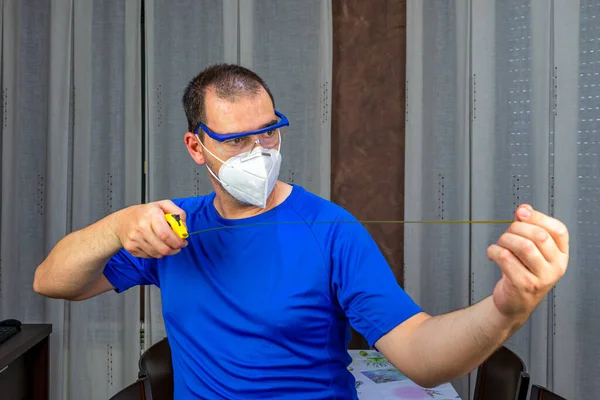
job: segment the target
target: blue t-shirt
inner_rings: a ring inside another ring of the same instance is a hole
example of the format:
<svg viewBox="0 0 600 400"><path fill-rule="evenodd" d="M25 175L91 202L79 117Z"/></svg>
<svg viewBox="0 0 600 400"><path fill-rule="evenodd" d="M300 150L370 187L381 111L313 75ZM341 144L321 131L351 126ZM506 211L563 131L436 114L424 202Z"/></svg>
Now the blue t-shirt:
<svg viewBox="0 0 600 400"><path fill-rule="evenodd" d="M348 211L295 185L290 196L276 208L254 217L236 220L222 219L213 205L214 195L173 200L186 213L188 232L212 228L216 229L190 236L188 246L177 255L156 259L135 258L123 249L109 261L103 273L119 293L136 285L155 285L160 288L163 314L173 362L175 399L267 399L274 398L297 399L356 399L355 380L347 368L351 361L347 349L350 338L350 323L372 345L387 332L421 310L400 287L381 252L364 227Z"/></svg>

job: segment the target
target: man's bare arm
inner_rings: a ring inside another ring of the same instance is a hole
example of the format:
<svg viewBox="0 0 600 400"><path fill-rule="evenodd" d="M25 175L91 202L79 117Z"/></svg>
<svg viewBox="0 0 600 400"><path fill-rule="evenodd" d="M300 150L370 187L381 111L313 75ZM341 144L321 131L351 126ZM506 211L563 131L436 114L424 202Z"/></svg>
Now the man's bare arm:
<svg viewBox="0 0 600 400"><path fill-rule="evenodd" d="M465 375L473 370L494 352L504 341L521 327L546 294L566 272L568 262L569 240L567 229L560 221L533 210L530 206L524 205L517 210L516 220L499 239L497 243L488 248L488 258L496 262L502 271L502 277L497 284L492 295L473 306L443 315L432 317L422 313L402 323L382 337L375 345L390 362L412 379L424 386L434 386Z"/></svg>
<svg viewBox="0 0 600 400"><path fill-rule="evenodd" d="M59 241L48 256L36 270L33 285L36 292L51 298L61 298L71 300L87 298L90 289L97 289L98 294L111 289L111 285L98 284L104 267L108 260L122 248L120 241L115 232L115 228L118 222L119 211L85 228L70 234Z"/></svg>
<svg viewBox="0 0 600 400"><path fill-rule="evenodd" d="M433 317L423 313L418 314L398 326L375 343L375 347L396 367L412 380L424 387L434 387L470 373L486 359L511 335L522 325L515 321L509 321L498 312L491 296L468 308Z"/></svg>
<svg viewBox="0 0 600 400"><path fill-rule="evenodd" d="M185 212L169 201L162 201L154 203L132 206L116 212L87 227L69 234L58 242L49 255L36 270L33 285L34 291L48 297L72 300L84 300L114 288L102 273L107 261L124 247L134 256L150 258L157 258L178 253L187 243L175 235L164 218L164 213L179 213L185 222Z"/></svg>

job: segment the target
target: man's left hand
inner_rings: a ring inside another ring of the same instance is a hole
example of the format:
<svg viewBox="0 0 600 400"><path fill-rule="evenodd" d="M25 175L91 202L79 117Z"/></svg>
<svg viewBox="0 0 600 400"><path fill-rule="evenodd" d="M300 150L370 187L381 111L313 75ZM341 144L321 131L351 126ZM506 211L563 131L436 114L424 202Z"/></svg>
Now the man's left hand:
<svg viewBox="0 0 600 400"><path fill-rule="evenodd" d="M565 273L567 268L569 255L569 239L567 227L561 222L535 210L530 205L521 205L516 211L516 219L496 243L489 247L487 253L489 258L497 263L502 271L502 277L495 287L493 294L493 300L500 313L511 319L522 320L527 318L543 298Z"/></svg>

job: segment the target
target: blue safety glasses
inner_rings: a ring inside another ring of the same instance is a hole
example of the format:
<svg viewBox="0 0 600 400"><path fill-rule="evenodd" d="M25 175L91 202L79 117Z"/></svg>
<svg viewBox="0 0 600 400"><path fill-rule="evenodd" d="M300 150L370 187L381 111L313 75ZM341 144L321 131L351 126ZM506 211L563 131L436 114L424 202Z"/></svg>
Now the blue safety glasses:
<svg viewBox="0 0 600 400"><path fill-rule="evenodd" d="M199 123L194 132L196 135L201 128L209 137L219 142L224 142L252 135L267 136L272 136L273 134L277 134L277 130L280 130L284 127L289 126L289 122L286 116L275 109L275 114L278 119L271 124L253 131L234 133L218 133L210 130L206 125Z"/></svg>

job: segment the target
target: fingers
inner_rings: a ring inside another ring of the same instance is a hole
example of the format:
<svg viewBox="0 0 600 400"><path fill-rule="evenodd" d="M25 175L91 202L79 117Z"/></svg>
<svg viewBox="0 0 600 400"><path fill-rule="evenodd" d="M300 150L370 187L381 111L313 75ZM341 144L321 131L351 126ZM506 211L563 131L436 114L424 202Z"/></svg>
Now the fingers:
<svg viewBox="0 0 600 400"><path fill-rule="evenodd" d="M519 286L519 282L528 281L526 282L531 282L536 278L527 268L523 268L522 262L508 249L496 244L493 244L488 247L487 254L489 259L497 263L504 274L515 286Z"/></svg>
<svg viewBox="0 0 600 400"><path fill-rule="evenodd" d="M562 257L562 253L558 248L552 237L546 230L539 226L519 221L514 221L507 231L533 243L538 249L542 256L550 263L556 262Z"/></svg>
<svg viewBox="0 0 600 400"><path fill-rule="evenodd" d="M526 268L524 268L522 262L509 250L498 245L494 244L488 248L488 257L498 265L503 273L503 277L502 281L505 288L510 287L514 289L510 294L505 293L506 296L520 296L523 294L534 295L538 294L540 290L544 288L545 283L541 279Z"/></svg>
<svg viewBox="0 0 600 400"><path fill-rule="evenodd" d="M187 241L182 239L174 232L164 216L165 212L179 214L184 221L185 216L185 212L168 200L163 202L151 203L137 206L127 213L125 223L126 229L119 235L124 248L133 255L140 257L161 258L165 256L174 255L180 252L183 247L187 246Z"/></svg>
<svg viewBox="0 0 600 400"><path fill-rule="evenodd" d="M140 221L136 231L131 235L130 239L131 239L129 247L141 252L152 258L161 258L168 255L176 254L184 245L179 246L175 245L171 246L154 231L154 226L157 225L157 220L161 217L157 216L153 216L147 219ZM162 233L163 237L168 236L168 233ZM175 236L176 241L181 239ZM174 234L171 230L171 234L174 235Z"/></svg>
<svg viewBox="0 0 600 400"><path fill-rule="evenodd" d="M537 276L540 276L548 268L549 264L534 241L526 237L507 231L498 240L497 245L507 250L511 253L528 269ZM530 232L526 232L527 235Z"/></svg>
<svg viewBox="0 0 600 400"><path fill-rule="evenodd" d="M559 221L534 210L528 205L522 205L516 211L516 220L498 240L496 244L491 245L488 249L488 258L496 262L502 270L503 276L493 292L494 301L499 310L506 315L519 314L529 314L566 271L568 259L569 236L565 225Z"/></svg>
<svg viewBox="0 0 600 400"><path fill-rule="evenodd" d="M529 289L544 286L559 279L565 268L568 257L563 251L568 251L568 234L565 226L560 221L533 210L529 205L519 206L516 213L517 221L513 222L507 231L501 235L497 242L488 249L488 257L497 263L510 280L516 282L525 279L523 285ZM559 243L563 246L561 250Z"/></svg>
<svg viewBox="0 0 600 400"><path fill-rule="evenodd" d="M162 253L158 250L156 243L152 243L144 238L140 238L135 244L135 247L128 250L133 256L147 258L155 258L159 259L165 256L175 255L181 251L181 249L172 249L167 252L166 251Z"/></svg>
<svg viewBox="0 0 600 400"><path fill-rule="evenodd" d="M153 258L161 258L167 256L174 255L180 252L182 250L179 248L172 248L166 245L156 236L152 237L146 237L142 245L144 252L151 256Z"/></svg>
<svg viewBox="0 0 600 400"><path fill-rule="evenodd" d="M151 225L152 230L155 236L154 241L158 240L158 241L167 246L171 249L178 249L184 247L185 241L175 234L168 222L165 220L164 215L160 215L152 218Z"/></svg>
<svg viewBox="0 0 600 400"><path fill-rule="evenodd" d="M516 216L518 220L524 222L538 226L547 231L553 239L557 247L563 254L567 254L569 251L569 235L566 226L558 220L533 209L530 205L525 204L519 207L516 212Z"/></svg>
<svg viewBox="0 0 600 400"><path fill-rule="evenodd" d="M163 210L164 214L178 214L184 223L186 222L186 214L184 210L176 206L172 201L168 200L162 200L155 203Z"/></svg>

